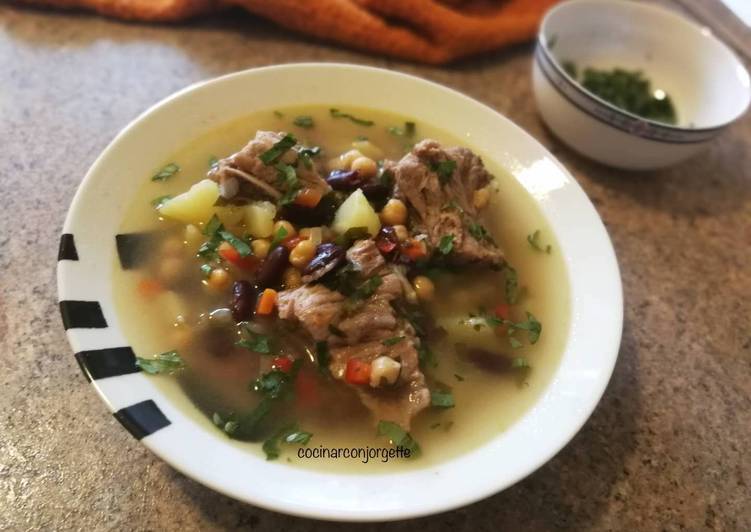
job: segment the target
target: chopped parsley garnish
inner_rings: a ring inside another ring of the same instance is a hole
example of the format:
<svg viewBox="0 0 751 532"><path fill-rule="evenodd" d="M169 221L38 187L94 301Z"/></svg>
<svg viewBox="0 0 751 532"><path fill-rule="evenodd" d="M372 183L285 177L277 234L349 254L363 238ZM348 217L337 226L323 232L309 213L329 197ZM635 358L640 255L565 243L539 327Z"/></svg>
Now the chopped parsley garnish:
<svg viewBox="0 0 751 532"><path fill-rule="evenodd" d="M538 341L542 331L542 325L528 310L526 313L527 318L524 322L514 323L509 321L509 327L519 330L526 330L528 333L528 338L531 344L534 344Z"/></svg>
<svg viewBox="0 0 751 532"><path fill-rule="evenodd" d="M510 366L512 369L529 368L530 368L530 365L528 361L525 357L516 357L511 360Z"/></svg>
<svg viewBox="0 0 751 532"><path fill-rule="evenodd" d="M385 346L392 346L397 344L404 340L407 337L403 336L396 336L383 340L382 343Z"/></svg>
<svg viewBox="0 0 751 532"><path fill-rule="evenodd" d="M510 346L515 349L521 348L523 345L519 340L512 336L509 336L508 338ZM513 332L513 329L509 329L510 332Z"/></svg>
<svg viewBox="0 0 751 532"><path fill-rule="evenodd" d="M482 242L486 242L493 243L493 240L486 228L479 223L473 222L468 225L468 231L477 241Z"/></svg>
<svg viewBox="0 0 751 532"><path fill-rule="evenodd" d="M303 148L298 152L302 156L315 157L321 154L322 150L319 146L313 146L311 147L307 147Z"/></svg>
<svg viewBox="0 0 751 532"><path fill-rule="evenodd" d="M335 108L330 108L330 116L333 118L345 118L351 120L353 123L364 126L372 126L375 122L371 120L364 119L358 118L348 113L345 113Z"/></svg>
<svg viewBox="0 0 751 532"><path fill-rule="evenodd" d="M222 228L216 232L222 239L227 242L235 248L238 252L241 257L246 257L252 253L252 249L248 243L230 232Z"/></svg>
<svg viewBox="0 0 751 532"><path fill-rule="evenodd" d="M316 358L319 370L324 372L328 370L330 359L330 353L327 341L320 341L316 343Z"/></svg>
<svg viewBox="0 0 751 532"><path fill-rule="evenodd" d="M248 243L226 230L217 216L213 215L203 230L204 234L209 237L200 247L197 254L202 257L210 260L216 258L218 248L222 241L226 241L236 249L241 256L245 257L251 254L252 250Z"/></svg>
<svg viewBox="0 0 751 532"><path fill-rule="evenodd" d="M448 159L450 160L435 162L431 163L430 169L438 175L439 181L442 186L450 182L452 176L457 166L455 161Z"/></svg>
<svg viewBox="0 0 751 532"><path fill-rule="evenodd" d="M454 235L444 235L440 240L438 248L442 255L448 255L453 249Z"/></svg>
<svg viewBox="0 0 751 532"><path fill-rule="evenodd" d="M314 127L314 122L312 117L308 115L302 115L296 117L293 122L294 125L304 129L309 129Z"/></svg>
<svg viewBox="0 0 751 532"><path fill-rule="evenodd" d="M531 247L537 251L544 252L550 254L552 250L551 245L547 245L543 247L540 241L540 230L535 230L533 233L527 236L527 240Z"/></svg>
<svg viewBox="0 0 751 532"><path fill-rule="evenodd" d="M176 163L170 163L161 169L161 170L151 177L151 181L164 181L173 176L178 172L179 172L180 168Z"/></svg>
<svg viewBox="0 0 751 532"><path fill-rule="evenodd" d="M298 358L293 364L292 370L288 373L277 369L273 369L257 378L251 385L251 389L262 394L266 397L272 399L278 399L288 392L291 384L296 376L301 361Z"/></svg>
<svg viewBox="0 0 751 532"><path fill-rule="evenodd" d="M274 235L270 244L270 249L274 249L276 247L281 244L288 235L288 232L284 226L280 226Z"/></svg>
<svg viewBox="0 0 751 532"><path fill-rule="evenodd" d="M454 376L457 381L463 382L465 380L463 376L460 375L455 373Z"/></svg>
<svg viewBox="0 0 751 532"><path fill-rule="evenodd" d="M300 430L297 424L291 424L281 429L264 441L262 448L265 454L267 460L274 460L280 456L280 443L305 445L310 441L312 434L308 432Z"/></svg>
<svg viewBox="0 0 751 532"><path fill-rule="evenodd" d="M277 142L268 150L260 155L259 158L264 164L268 166L273 164L298 142L295 137L288 133L282 139Z"/></svg>
<svg viewBox="0 0 751 532"><path fill-rule="evenodd" d="M278 110L274 110L273 113L277 118L283 118L285 114Z"/></svg>
<svg viewBox="0 0 751 532"><path fill-rule="evenodd" d="M148 358L136 357L136 366L140 367L145 372L152 375L159 374L170 374L182 369L185 367L184 363L177 351L168 351L156 355L152 358Z"/></svg>
<svg viewBox="0 0 751 532"><path fill-rule="evenodd" d="M172 198L172 196L170 195L164 195L151 199L150 204L156 208L160 208L163 203Z"/></svg>
<svg viewBox="0 0 751 532"><path fill-rule="evenodd" d="M392 126L388 128L388 132L393 135L402 137L406 137L410 138L415 135L416 127L415 123L411 121L406 121L403 128Z"/></svg>
<svg viewBox="0 0 751 532"><path fill-rule="evenodd" d="M504 268L505 278L505 294L507 302L512 305L517 303L519 296L518 276L516 270L507 263Z"/></svg>
<svg viewBox="0 0 751 532"><path fill-rule="evenodd" d="M279 201L279 205L286 205L293 202L302 186L298 178L294 167L286 164L278 163L275 167L278 173L277 178L277 184L281 187L285 189L285 192Z"/></svg>
<svg viewBox="0 0 751 532"><path fill-rule="evenodd" d="M425 368L429 366L434 368L438 366L438 363L432 350L424 342L417 348L418 356L418 361L420 368Z"/></svg>
<svg viewBox="0 0 751 532"><path fill-rule="evenodd" d="M247 337L236 342L235 345L257 353L266 354L272 354L273 351L270 337L266 335L255 333L248 327L244 327L244 332Z"/></svg>
<svg viewBox="0 0 751 532"><path fill-rule="evenodd" d="M213 269L211 265L207 264L202 264L200 267L201 272L207 277L210 275Z"/></svg>
<svg viewBox="0 0 751 532"><path fill-rule="evenodd" d="M351 294L350 299L357 301L361 301L367 299L372 296L381 285L383 281L381 276L375 275L366 280L356 288L354 292Z"/></svg>
<svg viewBox="0 0 751 532"><path fill-rule="evenodd" d="M377 431L377 436L386 436L395 447L401 447L410 451L410 456L416 456L421 452L418 443L413 439L411 435L394 422L382 420L378 422Z"/></svg>
<svg viewBox="0 0 751 532"><path fill-rule="evenodd" d="M451 392L447 391L431 390L431 405L436 407L443 408L453 408L455 404L454 398Z"/></svg>

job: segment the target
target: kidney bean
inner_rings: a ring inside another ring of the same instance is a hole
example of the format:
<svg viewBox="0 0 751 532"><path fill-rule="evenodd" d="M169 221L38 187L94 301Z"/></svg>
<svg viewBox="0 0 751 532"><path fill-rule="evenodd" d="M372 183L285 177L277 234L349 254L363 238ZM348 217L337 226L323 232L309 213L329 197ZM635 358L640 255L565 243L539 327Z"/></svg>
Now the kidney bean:
<svg viewBox="0 0 751 532"><path fill-rule="evenodd" d="M298 226L309 227L325 225L330 225L334 218L337 209L341 202L337 193L331 192L323 197L315 207L311 208L302 206L293 203L283 207L281 214L282 218Z"/></svg>
<svg viewBox="0 0 751 532"><path fill-rule="evenodd" d="M369 201L380 201L385 200L388 196L390 192L390 188L382 183L374 182L370 182L361 186L363 193Z"/></svg>
<svg viewBox="0 0 751 532"><path fill-rule="evenodd" d="M257 278L257 282L260 288L274 287L279 285L284 271L289 264L289 249L280 244L271 251L262 263L258 271Z"/></svg>
<svg viewBox="0 0 751 532"><path fill-rule="evenodd" d="M376 237L375 241L376 245L380 252L386 255L398 250L399 245L399 241L393 226L383 226Z"/></svg>
<svg viewBox="0 0 751 532"><path fill-rule="evenodd" d="M323 243L317 246L315 256L303 271L304 281L307 282L318 279L336 267L345 257L345 252L343 248L333 243Z"/></svg>
<svg viewBox="0 0 751 532"><path fill-rule="evenodd" d="M352 191L361 186L363 179L357 170L333 170L326 179L326 181L334 190L345 191Z"/></svg>
<svg viewBox="0 0 751 532"><path fill-rule="evenodd" d="M257 288L247 281L243 280L233 282L232 291L232 300L230 306L231 313L235 322L247 321L252 317L255 307L258 294Z"/></svg>

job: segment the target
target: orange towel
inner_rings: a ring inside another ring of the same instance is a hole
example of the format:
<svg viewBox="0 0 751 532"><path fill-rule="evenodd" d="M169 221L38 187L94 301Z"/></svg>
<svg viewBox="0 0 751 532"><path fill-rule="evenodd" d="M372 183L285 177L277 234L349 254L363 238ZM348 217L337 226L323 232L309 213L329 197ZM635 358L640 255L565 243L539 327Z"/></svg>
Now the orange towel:
<svg viewBox="0 0 751 532"><path fill-rule="evenodd" d="M20 0L27 3L48 5L63 8L77 8L93 10L105 15L130 20L153 21L177 21L234 5L269 19L286 28L367 51L418 61L436 64L444 63L466 56L495 49L532 38L542 15L556 0L269 0Z"/></svg>

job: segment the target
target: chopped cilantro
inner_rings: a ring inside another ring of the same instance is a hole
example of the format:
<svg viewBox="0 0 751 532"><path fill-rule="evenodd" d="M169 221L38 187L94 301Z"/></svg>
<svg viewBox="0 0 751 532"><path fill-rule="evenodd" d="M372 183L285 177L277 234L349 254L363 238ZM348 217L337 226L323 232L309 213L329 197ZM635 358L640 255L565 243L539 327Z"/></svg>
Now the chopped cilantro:
<svg viewBox="0 0 751 532"><path fill-rule="evenodd" d="M235 345L257 353L266 354L272 354L273 351L270 337L266 335L255 333L248 327L244 327L244 331L247 338L243 338L235 343Z"/></svg>
<svg viewBox="0 0 751 532"><path fill-rule="evenodd" d="M184 368L185 366L183 361L177 352L173 350L161 353L156 355L152 358L148 358L136 357L136 366L141 368L145 372L149 374L170 374L175 372Z"/></svg>
<svg viewBox="0 0 751 532"><path fill-rule="evenodd" d="M294 167L290 165L279 163L277 163L275 167L278 173L277 184L286 190L279 202L280 205L286 205L293 202L302 186L298 178Z"/></svg>
<svg viewBox="0 0 751 532"><path fill-rule="evenodd" d="M290 444L298 444L305 445L310 441L312 434L308 432L300 430L297 424L291 424L281 429L264 441L262 448L265 454L267 460L272 460L280 457L280 450L279 446L281 443Z"/></svg>
<svg viewBox="0 0 751 532"><path fill-rule="evenodd" d="M288 232L284 226L280 226L274 235L270 244L270 249L273 249L279 245L280 245L283 240L288 236Z"/></svg>
<svg viewBox="0 0 751 532"><path fill-rule="evenodd" d="M415 135L416 127L415 123L411 121L406 121L404 124L404 128L393 126L387 128L388 132L393 135L402 137L406 137L410 138Z"/></svg>
<svg viewBox="0 0 751 532"><path fill-rule="evenodd" d="M359 301L367 299L372 296L381 285L383 281L381 276L375 275L365 280L360 286L358 286L350 298L356 301Z"/></svg>
<svg viewBox="0 0 751 532"><path fill-rule="evenodd" d="M289 373L277 369L273 369L257 378L251 385L251 389L262 394L266 397L272 399L278 399L288 392L291 383L294 379L299 369L300 361L298 358L293 364L293 368Z"/></svg>
<svg viewBox="0 0 751 532"><path fill-rule="evenodd" d="M245 241L228 231L222 228L217 231L217 233L221 238L223 240L229 243L238 252L241 257L246 257L252 254L252 250L249 244Z"/></svg>
<svg viewBox="0 0 751 532"><path fill-rule="evenodd" d="M405 336L396 336L383 340L382 343L385 346L391 346L395 345L399 343L405 339Z"/></svg>
<svg viewBox="0 0 751 532"><path fill-rule="evenodd" d="M491 243L494 241L485 227L478 223L473 222L469 224L468 229L470 233L477 241L482 242L487 242Z"/></svg>
<svg viewBox="0 0 751 532"><path fill-rule="evenodd" d="M181 169L176 163L170 163L162 168L162 169L151 177L151 181L164 181L176 174Z"/></svg>
<svg viewBox="0 0 751 532"><path fill-rule="evenodd" d="M260 155L259 158L264 164L268 166L273 164L297 143L296 138L288 133L282 139L277 142L268 150Z"/></svg>
<svg viewBox="0 0 751 532"><path fill-rule="evenodd" d="M540 241L540 230L535 230L533 233L527 236L527 240L531 247L536 250L544 253L550 254L552 250L552 246L548 244L543 247Z"/></svg>
<svg viewBox="0 0 751 532"><path fill-rule="evenodd" d="M505 276L505 294L507 302L512 305L517 303L519 296L518 276L516 270L507 263L504 268Z"/></svg>
<svg viewBox="0 0 751 532"><path fill-rule="evenodd" d="M525 357L516 357L511 360L510 368L514 369L527 368L530 368L530 365L528 361Z"/></svg>
<svg viewBox="0 0 751 532"><path fill-rule="evenodd" d="M527 319L523 322L517 323L509 322L509 326L515 329L528 331L528 338L531 344L534 344L538 341L542 331L542 325L528 310L526 313Z"/></svg>
<svg viewBox="0 0 751 532"><path fill-rule="evenodd" d="M448 255L453 249L454 235L444 235L440 240L438 248L442 255Z"/></svg>
<svg viewBox="0 0 751 532"><path fill-rule="evenodd" d="M508 338L510 346L515 349L521 348L523 345L519 340L512 336L509 336ZM510 329L508 330L511 332L514 330Z"/></svg>
<svg viewBox="0 0 751 532"><path fill-rule="evenodd" d="M430 165L430 169L438 175L439 181L441 185L445 185L450 181L456 167L456 162L450 159L445 161L434 162Z"/></svg>
<svg viewBox="0 0 751 532"><path fill-rule="evenodd" d="M452 393L448 391L431 390L431 405L436 407L443 408L452 408L455 406L455 402Z"/></svg>
<svg viewBox="0 0 751 532"><path fill-rule="evenodd" d="M330 116L333 118L345 118L351 120L353 123L364 126L370 126L374 125L374 121L370 120L358 118L348 113L345 113L335 108L330 108Z"/></svg>
<svg viewBox="0 0 751 532"><path fill-rule="evenodd" d="M424 369L429 366L434 368L438 366L438 363L432 350L424 342L417 348L418 356L418 362L420 367Z"/></svg>
<svg viewBox="0 0 751 532"><path fill-rule="evenodd" d="M312 117L308 115L302 115L296 117L293 122L294 125L304 129L309 129L314 127L314 122Z"/></svg>
<svg viewBox="0 0 751 532"><path fill-rule="evenodd" d="M202 264L200 267L201 272L207 277L209 276L213 269L211 265L207 264Z"/></svg>
<svg viewBox="0 0 751 532"><path fill-rule="evenodd" d="M274 110L273 113L277 118L283 118L285 114L278 110Z"/></svg>
<svg viewBox="0 0 751 532"><path fill-rule="evenodd" d="M461 382L465 380L463 376L460 375L455 373L454 376L456 380Z"/></svg>
<svg viewBox="0 0 751 532"><path fill-rule="evenodd" d="M413 439L411 435L394 422L382 420L378 422L377 431L377 436L385 436L390 440L391 444L397 447L401 447L410 451L410 456L416 456L421 452L418 443Z"/></svg>

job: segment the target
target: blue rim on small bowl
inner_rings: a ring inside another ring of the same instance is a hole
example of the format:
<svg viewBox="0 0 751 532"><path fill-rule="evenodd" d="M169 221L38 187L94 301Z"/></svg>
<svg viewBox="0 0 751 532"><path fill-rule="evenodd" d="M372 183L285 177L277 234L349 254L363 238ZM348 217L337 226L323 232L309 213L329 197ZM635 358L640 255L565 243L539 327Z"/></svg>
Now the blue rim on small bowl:
<svg viewBox="0 0 751 532"><path fill-rule="evenodd" d="M684 144L701 143L706 142L716 136L718 132L744 115L749 103L732 118L715 126L699 128L676 126L642 117L618 107L589 91L569 75L552 52L552 44L546 32L546 23L551 16L570 5L570 2L551 9L542 21L536 44L534 59L549 82L564 98L577 108L594 119L632 135L659 142ZM661 12L663 16L671 17L678 23L693 27L700 31L735 58L733 53L724 43L713 37L707 29L699 27L672 11L653 5L646 6L637 2L624 2L620 0L610 0L616 4L627 4ZM746 80L750 75L745 71Z"/></svg>

